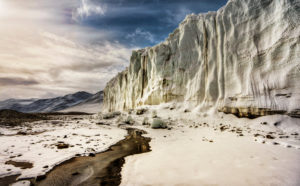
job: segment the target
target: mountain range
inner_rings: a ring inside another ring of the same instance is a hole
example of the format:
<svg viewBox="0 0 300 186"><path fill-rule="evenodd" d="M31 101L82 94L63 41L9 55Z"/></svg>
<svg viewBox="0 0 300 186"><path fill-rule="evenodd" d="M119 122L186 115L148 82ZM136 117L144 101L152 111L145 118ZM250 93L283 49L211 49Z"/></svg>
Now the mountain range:
<svg viewBox="0 0 300 186"><path fill-rule="evenodd" d="M26 113L49 112L61 112L68 111L91 112L97 112L100 110L103 97L103 93L104 92L100 91L95 94L92 94L84 91L80 91L75 93L53 98L45 99L34 99L36 98L28 99L8 99L0 102L0 110L5 109L9 109L17 111Z"/></svg>

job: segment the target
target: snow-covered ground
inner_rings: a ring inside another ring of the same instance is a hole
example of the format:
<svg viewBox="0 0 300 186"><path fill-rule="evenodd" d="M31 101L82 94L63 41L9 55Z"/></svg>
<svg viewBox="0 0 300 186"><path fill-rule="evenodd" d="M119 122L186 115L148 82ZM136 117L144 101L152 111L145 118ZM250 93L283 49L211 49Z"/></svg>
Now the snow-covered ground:
<svg viewBox="0 0 300 186"><path fill-rule="evenodd" d="M22 174L19 178L29 178L44 174L58 164L73 157L77 154L86 155L93 153L104 151L113 144L124 138L127 133L126 130L121 129L114 126L98 125L95 116L77 116L73 117L62 116L66 119L58 120L40 121L28 124L26 126L10 128L0 128L0 178L11 175ZM33 164L33 168L23 169L4 163L10 160L20 162L29 162ZM58 149L57 144L69 144L68 148Z"/></svg>
<svg viewBox="0 0 300 186"><path fill-rule="evenodd" d="M218 114L211 116L204 114L198 114L191 112L184 113L182 109L169 111L168 105L156 107L152 107L157 110L158 116L170 123L171 130L163 129L152 129L149 127L139 126L148 132L147 136L152 138L150 144L152 152L126 157L126 161L122 171L122 185L134 186L151 185L225 185L231 186L236 185L284 185L295 186L300 185L300 139L299 135L300 129L300 120L286 116L275 115L262 117L255 119L239 119L232 115ZM135 120L141 123L143 119L144 115L140 117L134 116ZM151 111L146 114L151 119Z"/></svg>
<svg viewBox="0 0 300 186"><path fill-rule="evenodd" d="M134 186L151 185L228 185L232 186L239 185L284 185L295 186L300 185L300 119L293 118L283 115L264 116L256 119L238 118L234 116L210 111L204 114L194 111L187 110L184 105L160 104L162 105L148 107L148 111L141 115L136 115L134 110L131 115L134 121L133 127L147 131L146 136L151 137L151 152L126 157L124 166L122 170L122 185ZM20 178L36 177L38 175L44 174L54 166L78 154L86 155L102 151L123 138L128 132L116 126L124 125L124 121L128 120L126 112L111 119L99 119L96 115L90 116L73 116L73 118L66 117L61 120L55 120L35 122L22 127L8 128L0 128L0 177L17 174L21 174ZM146 116L151 124L154 109L159 117L168 124L168 129L153 129L148 125L141 125ZM33 168L21 169L4 163L10 160L33 163ZM69 145L68 149L58 149L56 145L62 142ZM20 135L23 131L28 135Z"/></svg>
<svg viewBox="0 0 300 186"><path fill-rule="evenodd" d="M60 111L58 112L82 112L91 113L95 113L100 112L98 111L102 109L101 108L102 104L99 102L100 103L83 104L77 105Z"/></svg>

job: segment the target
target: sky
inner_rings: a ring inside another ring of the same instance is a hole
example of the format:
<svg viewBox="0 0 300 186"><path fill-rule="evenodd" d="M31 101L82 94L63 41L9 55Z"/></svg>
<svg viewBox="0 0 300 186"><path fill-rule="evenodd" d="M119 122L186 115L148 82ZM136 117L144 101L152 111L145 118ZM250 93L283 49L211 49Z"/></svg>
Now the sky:
<svg viewBox="0 0 300 186"><path fill-rule="evenodd" d="M31 98L48 98L81 91L95 93L103 89L109 80L129 65L129 61L132 50L155 45L164 40L174 30L187 14L214 11L225 5L228 0L0 0L0 100L12 98L22 99Z"/></svg>

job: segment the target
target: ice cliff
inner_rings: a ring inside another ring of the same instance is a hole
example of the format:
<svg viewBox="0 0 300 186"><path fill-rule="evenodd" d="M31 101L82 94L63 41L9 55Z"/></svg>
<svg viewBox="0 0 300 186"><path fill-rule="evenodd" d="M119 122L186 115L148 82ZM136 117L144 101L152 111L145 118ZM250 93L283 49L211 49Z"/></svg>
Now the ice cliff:
<svg viewBox="0 0 300 186"><path fill-rule="evenodd" d="M153 105L168 102L179 102L201 111L213 108L217 110L242 116L256 116L275 113L286 113L298 115L300 106L300 0L229 0L225 6L216 12L196 15L188 15L175 31L163 42L153 47L139 50L132 53L129 67L124 71L120 73L108 83L104 91L104 108L108 111L129 109L144 105Z"/></svg>

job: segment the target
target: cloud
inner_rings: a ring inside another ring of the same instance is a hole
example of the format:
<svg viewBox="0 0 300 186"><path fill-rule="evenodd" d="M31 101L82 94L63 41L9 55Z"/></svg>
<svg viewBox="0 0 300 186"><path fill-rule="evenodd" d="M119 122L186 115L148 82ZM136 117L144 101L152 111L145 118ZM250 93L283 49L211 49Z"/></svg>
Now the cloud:
<svg viewBox="0 0 300 186"><path fill-rule="evenodd" d="M27 79L16 77L0 77L0 85L3 86L10 86L27 85L36 85L40 83L33 79Z"/></svg>
<svg viewBox="0 0 300 186"><path fill-rule="evenodd" d="M33 40L27 38L31 36L26 34L12 39L7 42L0 42L0 50L5 54L9 54L13 53L13 55L4 55L0 54L0 67L1 77L0 82L1 88L0 95L0 99L5 99L6 95L17 98L33 95L37 97L42 97L48 95L50 91L57 96L82 90L92 92L96 92L104 88L107 81L128 65L132 49L115 42L104 41L100 43L91 44L83 43L61 36L48 32L40 32L35 35ZM19 78L10 78L17 74ZM11 87L14 87L15 91L10 91ZM17 46L16 50L13 48ZM19 87L17 90L15 86Z"/></svg>
<svg viewBox="0 0 300 186"><path fill-rule="evenodd" d="M57 96L81 90L92 92L96 92L104 88L106 83L114 76L128 65L132 49L136 49L140 47L151 46L163 40L177 27L177 23L181 21L188 12L198 13L216 9L225 4L227 0L98 0L61 0L57 1L33 0L0 0L0 79L0 100L13 97L18 98Z"/></svg>
<svg viewBox="0 0 300 186"><path fill-rule="evenodd" d="M165 21L168 25L172 26L177 25L181 22L183 21L186 16L187 15L192 13L193 12L189 9L185 7L182 7L176 10L170 11L172 10L166 10L167 17L166 15Z"/></svg>
<svg viewBox="0 0 300 186"><path fill-rule="evenodd" d="M95 4L88 0L81 0L81 3L80 7L75 10L72 15L74 20L76 20L86 18L93 15L104 15L106 13L107 9L108 8L104 5L99 4Z"/></svg>
<svg viewBox="0 0 300 186"><path fill-rule="evenodd" d="M145 40L147 40L151 42L151 43L155 43L157 41L154 38L153 34L151 34L151 33L140 28L138 28L132 33L127 35L126 37L127 39L131 39L132 41L136 41L139 37Z"/></svg>

